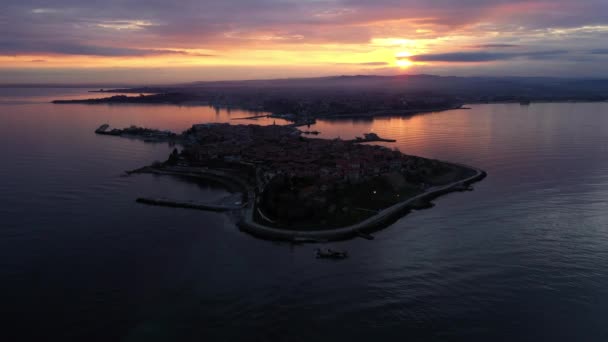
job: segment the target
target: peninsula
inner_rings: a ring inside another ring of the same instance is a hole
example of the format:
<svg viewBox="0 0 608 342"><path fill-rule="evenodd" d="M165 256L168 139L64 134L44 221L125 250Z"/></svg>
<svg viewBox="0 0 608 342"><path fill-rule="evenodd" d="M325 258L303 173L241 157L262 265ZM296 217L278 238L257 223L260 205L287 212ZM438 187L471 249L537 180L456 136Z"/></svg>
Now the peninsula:
<svg viewBox="0 0 608 342"><path fill-rule="evenodd" d="M366 144L353 140L307 138L293 125L280 126L234 125L223 123L197 124L180 134L133 127L122 130L110 130L106 124L95 131L99 134L134 137L149 140L152 135L158 141L171 141L181 145L181 152L176 148L166 161L129 172L132 173L151 173L210 179L221 182L242 196L229 204L179 203L156 199L137 199L141 203L217 211L231 210L239 213L239 223L242 230L264 238L295 241L319 241L343 239L362 236L384 227L410 210L430 207L429 201L446 192L469 190L469 185L485 177L485 172L466 166L408 155L386 147ZM384 140L374 135L368 137Z"/></svg>

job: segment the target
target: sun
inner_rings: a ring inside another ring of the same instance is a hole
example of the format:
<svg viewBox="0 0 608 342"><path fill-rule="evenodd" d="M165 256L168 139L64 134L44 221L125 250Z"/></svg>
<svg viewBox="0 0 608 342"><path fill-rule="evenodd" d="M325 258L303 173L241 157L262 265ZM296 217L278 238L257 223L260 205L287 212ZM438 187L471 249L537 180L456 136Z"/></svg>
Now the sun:
<svg viewBox="0 0 608 342"><path fill-rule="evenodd" d="M395 57L396 59L396 65L402 68L406 68L411 66L412 64L413 66L413 62L408 59L411 55L409 52L405 51L401 51L401 52L396 53Z"/></svg>
<svg viewBox="0 0 608 342"><path fill-rule="evenodd" d="M412 66L413 64L414 63L407 59L399 59L396 61L396 65L402 68L406 68Z"/></svg>

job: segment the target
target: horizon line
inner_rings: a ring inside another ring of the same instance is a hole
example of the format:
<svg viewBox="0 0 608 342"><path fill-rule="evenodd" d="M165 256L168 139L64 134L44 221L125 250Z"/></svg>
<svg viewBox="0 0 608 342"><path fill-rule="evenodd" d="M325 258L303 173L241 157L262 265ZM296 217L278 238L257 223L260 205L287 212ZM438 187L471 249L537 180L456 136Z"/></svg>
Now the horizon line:
<svg viewBox="0 0 608 342"><path fill-rule="evenodd" d="M308 77L293 77L271 78L239 79L211 80L206 80L175 82L143 82L139 83L135 82L130 83L120 82L113 83L111 82L70 83L72 82L20 82L0 83L0 88L33 88L37 87L42 88L59 88L63 87L68 88L109 88L146 87L177 86L194 85L198 83L206 83L243 82L277 81L296 80L308 80L347 77L370 77L387 78L410 77L417 77L458 78L464 79L469 78L506 79L560 79L577 80L600 81L608 81L608 77L563 76L509 76L471 75L467 76L445 75L429 74L422 73L418 74L400 74L392 75L370 74L348 74Z"/></svg>

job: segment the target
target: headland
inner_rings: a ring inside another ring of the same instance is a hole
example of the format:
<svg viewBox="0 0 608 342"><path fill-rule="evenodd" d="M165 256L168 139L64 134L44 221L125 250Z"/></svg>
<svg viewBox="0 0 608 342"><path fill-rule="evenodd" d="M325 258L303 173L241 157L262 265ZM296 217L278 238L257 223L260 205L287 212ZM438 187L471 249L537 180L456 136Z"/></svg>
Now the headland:
<svg viewBox="0 0 608 342"><path fill-rule="evenodd" d="M153 173L217 180L241 194L239 199L227 204L181 203L163 199L138 199L142 203L195 209L236 212L241 230L263 238L293 241L321 241L345 239L365 235L386 226L411 210L428 208L431 200L448 192L470 190L469 185L485 177L485 172L468 166L408 155L386 147L361 143L357 140L323 139L303 137L302 132L292 125L278 126L214 124L196 124L180 134L133 127L122 130L110 130L106 124L96 130L98 134L133 137L149 141L151 135L158 141L168 141L181 145L181 152L176 148L166 161L132 171L131 173ZM373 134L367 134L365 139L372 141L388 141Z"/></svg>

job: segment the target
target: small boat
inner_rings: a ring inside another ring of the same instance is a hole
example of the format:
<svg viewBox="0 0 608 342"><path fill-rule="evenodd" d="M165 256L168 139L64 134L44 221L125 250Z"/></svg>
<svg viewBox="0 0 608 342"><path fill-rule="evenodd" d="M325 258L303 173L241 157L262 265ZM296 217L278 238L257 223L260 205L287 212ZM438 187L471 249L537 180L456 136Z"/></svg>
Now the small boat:
<svg viewBox="0 0 608 342"><path fill-rule="evenodd" d="M336 259L344 259L348 257L348 253L345 251L335 251L330 249L324 250L320 249L316 249L316 256L317 258Z"/></svg>

